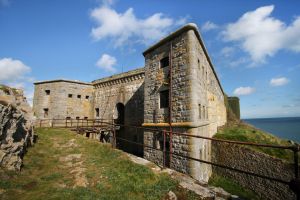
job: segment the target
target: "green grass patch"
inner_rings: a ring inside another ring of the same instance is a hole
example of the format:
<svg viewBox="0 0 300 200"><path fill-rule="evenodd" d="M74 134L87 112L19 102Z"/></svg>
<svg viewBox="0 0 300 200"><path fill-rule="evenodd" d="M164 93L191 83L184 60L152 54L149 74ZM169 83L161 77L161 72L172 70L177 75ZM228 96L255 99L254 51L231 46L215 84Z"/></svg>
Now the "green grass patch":
<svg viewBox="0 0 300 200"><path fill-rule="evenodd" d="M232 140L236 141L251 142L263 144L279 145L286 146L292 146L290 145L292 144L285 140L283 140L271 134L265 132L247 124L243 123L240 123L232 125L228 126L225 126L221 129L218 132L214 137L216 138L223 139ZM293 153L291 150L287 150L274 148L267 148L263 147L247 146L245 144L245 147L253 149L257 151L262 152L274 157L282 159L288 162L293 162Z"/></svg>
<svg viewBox="0 0 300 200"><path fill-rule="evenodd" d="M259 199L256 194L252 191L244 188L232 180L228 178L225 178L221 176L215 175L213 175L209 180L209 184L214 186L217 187L221 187L231 194L237 195L242 198L245 199L252 199L254 200Z"/></svg>
<svg viewBox="0 0 300 200"><path fill-rule="evenodd" d="M151 200L162 199L171 190L184 199L196 199L193 193L178 189L178 183L172 179L166 174L156 174L150 168L133 163L128 158L124 153L118 150L112 149L109 145L101 144L95 140L91 140L76 134L66 129L36 128L38 139L34 147L30 148L24 158L24 166L21 172L10 172L0 169L0 188L6 192L2 193L1 199L21 199L25 200L56 199L105 199L109 200L118 199L147 199ZM84 174L88 182L88 187L75 187L75 175L71 171L75 169L79 162L82 162L81 166L85 168ZM71 154L81 154L80 160L69 162L69 167L63 159L67 159ZM68 146L71 140L73 140L74 146Z"/></svg>

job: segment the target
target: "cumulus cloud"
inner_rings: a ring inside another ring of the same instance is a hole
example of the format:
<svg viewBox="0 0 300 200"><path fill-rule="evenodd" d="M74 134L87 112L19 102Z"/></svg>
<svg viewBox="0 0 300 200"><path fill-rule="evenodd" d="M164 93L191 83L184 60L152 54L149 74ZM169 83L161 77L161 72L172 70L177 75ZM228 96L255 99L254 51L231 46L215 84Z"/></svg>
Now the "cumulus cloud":
<svg viewBox="0 0 300 200"><path fill-rule="evenodd" d="M208 21L201 27L201 29L204 33L205 32L219 28L217 27L219 26L214 23L209 21Z"/></svg>
<svg viewBox="0 0 300 200"><path fill-rule="evenodd" d="M133 8L130 8L123 13L119 13L108 5L105 4L101 6L92 10L89 16L96 22L97 26L92 28L91 33L92 37L96 40L101 40L105 38L110 38L114 40L115 46L120 46L127 42L134 37L141 43L147 44L151 42L155 41L166 35L174 26L179 25L186 23L185 18L181 18L177 20L171 18L166 16L162 13L156 13L144 19L137 18L134 13Z"/></svg>
<svg viewBox="0 0 300 200"><path fill-rule="evenodd" d="M15 60L11 58L4 58L0 59L0 80L1 82L8 81L14 81L18 80L23 79L26 74L31 71L31 68L25 65L22 61L18 60Z"/></svg>
<svg viewBox="0 0 300 200"><path fill-rule="evenodd" d="M290 80L285 77L280 77L278 78L272 78L270 81L270 85L273 86L273 87L286 85L289 81Z"/></svg>
<svg viewBox="0 0 300 200"><path fill-rule="evenodd" d="M280 50L285 49L295 52L300 52L300 17L296 17L293 22L289 25L287 25L282 21L271 16L274 9L274 5L270 5L268 6L260 7L253 11L247 12L240 17L236 22L228 24L225 29L222 33L225 41L238 42L244 51L250 54L251 58L254 63L258 63L265 62L265 59L274 55Z"/></svg>
<svg viewBox="0 0 300 200"><path fill-rule="evenodd" d="M233 93L235 95L240 96L249 95L255 92L255 88L251 87L239 87L235 89Z"/></svg>
<svg viewBox="0 0 300 200"><path fill-rule="evenodd" d="M107 54L103 54L99 59L96 64L96 66L100 68L100 69L104 69L105 71L112 72L116 72L117 70L113 67L116 65L117 61L118 60L114 57Z"/></svg>
<svg viewBox="0 0 300 200"><path fill-rule="evenodd" d="M30 76L30 74L31 68L19 60L11 58L0 58L0 83L2 83L11 87L20 89L24 90L24 94L26 97L30 105L32 105L33 93L33 84L32 84L35 80L34 78Z"/></svg>

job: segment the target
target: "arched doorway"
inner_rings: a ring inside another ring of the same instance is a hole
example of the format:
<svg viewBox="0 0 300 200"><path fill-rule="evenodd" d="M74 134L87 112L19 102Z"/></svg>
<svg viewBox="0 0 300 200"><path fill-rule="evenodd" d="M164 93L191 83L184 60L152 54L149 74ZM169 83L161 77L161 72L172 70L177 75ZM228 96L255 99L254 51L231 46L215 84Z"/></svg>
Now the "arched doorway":
<svg viewBox="0 0 300 200"><path fill-rule="evenodd" d="M117 116L116 123L119 124L124 125L125 117L125 107L123 103L117 103L116 106L117 112Z"/></svg>
<svg viewBox="0 0 300 200"><path fill-rule="evenodd" d="M117 103L115 108L117 113L116 112L117 116L115 117L118 117L114 120L115 124L116 124L120 125L117 131L116 132L116 142L117 148L121 149L125 151L126 151L126 145L129 145L122 139L126 139L125 128L121 125L124 125L125 119L125 108L124 104L119 102L120 103Z"/></svg>

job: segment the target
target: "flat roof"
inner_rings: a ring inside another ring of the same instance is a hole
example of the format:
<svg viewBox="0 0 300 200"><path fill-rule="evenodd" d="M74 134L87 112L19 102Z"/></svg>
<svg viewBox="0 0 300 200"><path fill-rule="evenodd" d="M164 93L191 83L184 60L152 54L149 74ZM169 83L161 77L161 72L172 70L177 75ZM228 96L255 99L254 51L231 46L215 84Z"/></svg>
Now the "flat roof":
<svg viewBox="0 0 300 200"><path fill-rule="evenodd" d="M114 80L128 77L138 74L143 74L145 72L144 67L140 68L139 68L125 72L117 74L107 77L106 77L92 81L92 84L97 84L110 81Z"/></svg>
<svg viewBox="0 0 300 200"><path fill-rule="evenodd" d="M165 37L144 51L143 54L144 56L157 48L162 45L170 41L174 38L181 34L190 30L193 30L195 33L203 49L209 63L210 64L214 74L216 77L218 83L223 93L224 94L225 94L221 84L215 70L207 50L205 46L199 31L197 25L194 23L188 23L174 32Z"/></svg>
<svg viewBox="0 0 300 200"><path fill-rule="evenodd" d="M34 82L34 85L49 83L61 82L65 82L79 84L88 85L92 85L91 83L83 82L75 80L68 80L62 79L59 79L55 80L50 80L42 81Z"/></svg>

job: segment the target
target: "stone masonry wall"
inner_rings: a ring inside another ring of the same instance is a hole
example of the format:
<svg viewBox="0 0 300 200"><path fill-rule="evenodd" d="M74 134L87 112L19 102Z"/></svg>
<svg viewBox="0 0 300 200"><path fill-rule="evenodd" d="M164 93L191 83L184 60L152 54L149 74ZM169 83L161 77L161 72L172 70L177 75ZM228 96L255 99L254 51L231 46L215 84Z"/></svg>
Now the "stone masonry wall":
<svg viewBox="0 0 300 200"><path fill-rule="evenodd" d="M172 100L172 115L171 122L173 127L173 131L178 130L193 135L199 135L209 137L213 136L217 131L217 127L225 124L226 120L226 111L222 89L214 72L203 46L200 42L201 39L197 35L197 31L194 25L187 25L171 35L169 39L163 39L164 42L159 43L144 54L145 58L145 112L144 114L145 126L164 126L168 130L169 114L168 108L159 108L160 97L159 92L167 88L172 87L172 91L171 96ZM172 138L172 145L174 152L192 157L209 161L211 160L211 145L210 141L196 138L183 138L176 136ZM188 161L184 159L174 157L170 164L171 168L189 174L198 180L204 181L208 181L212 171L211 166L195 161ZM172 86L163 83L168 81L168 74L170 69L161 68L160 62L163 58L168 56L172 52ZM152 146L156 146L161 141L157 137L157 132L146 131L144 137L145 144ZM145 147L145 158L158 162L162 162L162 153ZM172 51L170 50L172 42Z"/></svg>
<svg viewBox="0 0 300 200"><path fill-rule="evenodd" d="M288 164L279 159L269 156L263 153L257 152L248 148L238 145L217 142L213 142L213 157L212 161L216 163L259 174L280 179L282 180L289 181L294 178L294 169L292 164ZM256 192L260 199L279 200L286 199L296 199L295 194L291 191L287 185L273 181L271 181L256 177L240 173L230 170L223 169L218 167L214 167L212 172L226 177L234 180L242 186L250 189Z"/></svg>
<svg viewBox="0 0 300 200"><path fill-rule="evenodd" d="M116 103L122 103L125 107L125 124L130 125L141 125L143 122L143 114L144 106L143 108L144 100L143 96L144 90L143 86L144 78L144 69L139 69L118 75L113 76L109 79L101 79L98 81L94 81L93 84L95 88L94 109L93 113L94 118L97 118L95 111L96 108L99 108L99 118L104 119L116 119L118 115L118 112L116 108Z"/></svg>
<svg viewBox="0 0 300 200"><path fill-rule="evenodd" d="M70 117L74 120L77 116L81 119L86 118L84 117L91 118L92 116L93 88L93 86L89 84L85 84L73 82L63 81L52 81L50 82L43 82L35 84L35 88L33 104L33 108L35 116L39 119L44 119L46 118L51 119L56 118L61 119L65 119L66 117ZM46 90L51 90L49 95L46 94ZM44 109L48 109L48 115L46 115ZM81 94L80 98L77 97Z"/></svg>
<svg viewBox="0 0 300 200"><path fill-rule="evenodd" d="M144 70L145 69L141 68L117 75L102 79L94 81L93 84L95 89L95 93L93 113L93 117L96 118L112 120L113 119L117 120L119 115L117 108L117 104L120 103L124 106L124 124L131 126L141 126L143 122L144 104ZM136 142L143 143L143 130L125 127L117 132L117 137L123 138L131 141ZM143 155L143 147L126 142L121 140L117 140L118 147L123 150L136 155ZM96 116L96 109L99 109L99 117Z"/></svg>
<svg viewBox="0 0 300 200"><path fill-rule="evenodd" d="M157 131L144 131L144 141L145 145L150 146L144 148L144 157L149 160L150 160L159 165L163 166L163 130L168 130L168 128L161 127L163 128L157 128ZM176 170L183 173L190 174L189 165L189 161L186 159L179 156L173 155L170 160L170 155L166 152L165 163L166 161L166 166ZM173 152L177 154L188 156L189 154L189 138L184 136L180 136L173 134L172 139L172 144ZM188 129L184 128L173 128L173 132L181 132L179 133L187 132L188 134ZM166 135L166 151L170 151L170 137Z"/></svg>
<svg viewBox="0 0 300 200"><path fill-rule="evenodd" d="M169 56L172 41L172 44L172 92L172 117L171 121L174 123L191 122L190 114L191 110L189 93L191 85L190 80L190 74L188 74L188 61L187 38L185 33L171 39L171 42L166 42L151 52L147 53L145 56L145 100L144 123L147 124L153 124L153 126L169 122L169 108L160 108L160 92L169 88L169 74L170 66L161 69L160 61L164 58ZM144 132L144 144L158 149L163 150L163 136L161 131L165 129L169 131L169 127L160 127L157 132L149 131ZM169 150L170 142L175 153L188 156L189 152L188 139L180 136L173 135L172 142L168 136L167 139L167 151ZM166 155L166 164L172 168L185 173L190 173L188 161L181 157L173 156L171 161L169 155ZM163 155L162 151L154 150L150 148L144 148L144 157L150 160L162 165L163 161ZM172 131L184 132L188 132L187 128L174 127Z"/></svg>
<svg viewBox="0 0 300 200"><path fill-rule="evenodd" d="M165 57L169 56L170 48L170 41L161 46L146 55L145 56L145 107L144 119L145 123L164 123L169 121L169 117L168 115L169 111L168 108L160 108L159 104L160 96L159 92L165 89L168 89L169 85L163 82L168 82L167 73L163 73L165 69L160 67L160 60ZM188 64L187 41L186 34L182 34L172 40L173 49L172 50L172 75L173 79L172 90L172 122L186 122L191 120L190 117L191 108L189 105L189 100L190 96L188 95L190 90L190 76L191 75L187 74ZM169 71L169 67L167 67L167 71Z"/></svg>
<svg viewBox="0 0 300 200"><path fill-rule="evenodd" d="M191 134L208 137L212 137L217 132L217 128L225 124L226 122L226 109L224 101L224 95L221 87L214 72L213 67L210 63L208 55L205 52L205 47L200 43L194 30L188 30L189 58L191 76L190 78L191 84L191 114L192 121L196 128L192 128ZM211 142L208 140L193 138L190 145L190 156L196 158L208 161L211 161ZM208 180L212 172L211 166L206 164L195 161L191 161L190 166L193 177L199 180L209 181Z"/></svg>

